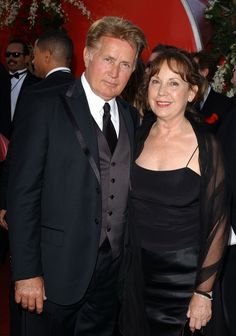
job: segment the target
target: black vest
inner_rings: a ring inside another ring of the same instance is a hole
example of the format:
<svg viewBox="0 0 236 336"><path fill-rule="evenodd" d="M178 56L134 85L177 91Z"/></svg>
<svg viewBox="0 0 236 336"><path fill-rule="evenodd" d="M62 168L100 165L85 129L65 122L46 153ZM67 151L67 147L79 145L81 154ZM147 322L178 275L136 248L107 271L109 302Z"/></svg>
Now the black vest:
<svg viewBox="0 0 236 336"><path fill-rule="evenodd" d="M118 141L113 155L112 156L105 137L99 127L96 127L97 131L98 144L100 164L102 201L102 224L100 240L100 246L107 236L108 237L112 252L114 258L118 257L123 248L124 234L124 228L127 221L127 203L129 187L130 173L130 168L131 152L129 139L125 125L122 117L120 113L120 125Z"/></svg>

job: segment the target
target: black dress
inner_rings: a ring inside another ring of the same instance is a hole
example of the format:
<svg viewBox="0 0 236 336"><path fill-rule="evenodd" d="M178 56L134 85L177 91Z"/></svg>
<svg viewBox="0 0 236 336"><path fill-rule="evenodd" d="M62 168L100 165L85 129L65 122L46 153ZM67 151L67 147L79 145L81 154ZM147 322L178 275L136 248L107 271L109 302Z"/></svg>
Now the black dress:
<svg viewBox="0 0 236 336"><path fill-rule="evenodd" d="M141 243L143 268L145 287L145 304L151 335L160 336L179 336L182 327L186 319L187 308L195 286L199 247L199 208L200 176L187 167L169 171L154 171L143 168L135 164L133 172L132 185L132 217Z"/></svg>

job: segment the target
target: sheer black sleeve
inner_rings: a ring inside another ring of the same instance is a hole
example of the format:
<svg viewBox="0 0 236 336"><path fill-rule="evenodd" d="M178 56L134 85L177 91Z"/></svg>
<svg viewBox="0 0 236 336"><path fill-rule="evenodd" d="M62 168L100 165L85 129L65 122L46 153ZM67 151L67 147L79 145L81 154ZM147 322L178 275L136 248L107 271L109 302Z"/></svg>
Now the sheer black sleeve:
<svg viewBox="0 0 236 336"><path fill-rule="evenodd" d="M229 212L229 204L230 204L223 158L222 152L219 144L213 135L204 132L201 134L196 134L199 142L199 159L201 175L200 213L200 217L201 221L200 226L200 248L198 268L196 282L196 289L203 291L211 291L216 280L220 272L224 255L225 248L227 247L230 227L228 218Z"/></svg>

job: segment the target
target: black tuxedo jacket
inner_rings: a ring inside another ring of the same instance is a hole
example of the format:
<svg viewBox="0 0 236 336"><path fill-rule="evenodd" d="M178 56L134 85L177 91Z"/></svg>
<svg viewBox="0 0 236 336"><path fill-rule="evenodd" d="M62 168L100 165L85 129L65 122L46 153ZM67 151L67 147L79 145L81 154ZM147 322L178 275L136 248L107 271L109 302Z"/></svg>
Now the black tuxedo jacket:
<svg viewBox="0 0 236 336"><path fill-rule="evenodd" d="M205 119L209 120L207 123L208 128L214 133L216 133L217 132L220 125L228 111L229 111L234 103L233 100L223 94L222 94L215 92L211 87L211 89L207 98L204 103L203 107L201 108L200 112L204 117ZM213 115L217 115L216 119Z"/></svg>
<svg viewBox="0 0 236 336"><path fill-rule="evenodd" d="M51 74L43 80L39 81L38 81L32 85L30 85L28 81L29 86L27 87L27 91L33 90L34 91L38 91L42 89L45 89L53 87L59 87L62 85L68 84L73 82L74 81L74 77L71 73L67 72L64 72L59 70ZM6 194L8 181L9 171L10 152L10 148L9 147L9 152L5 161L3 165L2 170L0 177L0 209L7 209L6 200ZM22 112L18 112L18 109L16 109L13 121L13 127L18 116ZM21 93L21 97L22 95L24 93Z"/></svg>
<svg viewBox="0 0 236 336"><path fill-rule="evenodd" d="M9 75L8 73L2 64L1 63L0 72L0 83L1 87L0 94L0 132L9 139L10 131L10 121L11 123L10 110L11 104L10 99L10 95L11 85Z"/></svg>
<svg viewBox="0 0 236 336"><path fill-rule="evenodd" d="M102 203L101 194L101 186L87 156L92 157L99 172L99 158L96 131L83 88L79 79L68 92L68 84L64 85L32 91L22 97L19 108L21 115L16 121L16 126L12 138L10 171L8 193L8 216L13 280L24 279L42 275L44 278L47 297L54 302L62 304L71 304L79 301L84 295L92 276L95 266L100 241ZM133 108L117 97L118 108L125 122L130 143L133 149L133 142L136 116ZM78 124L87 147L86 154L82 149L67 114L68 110L72 112Z"/></svg>
<svg viewBox="0 0 236 336"><path fill-rule="evenodd" d="M13 123L11 121L11 84L10 80L9 75L4 79L4 86L3 90L0 90L0 103L1 101L0 110L0 131L9 139L10 139L12 131L12 127ZM22 94L25 90L27 88L33 84L38 82L40 79L35 76L29 71L28 71L26 76L22 84L22 86L18 97L15 111L17 111L17 106L19 101Z"/></svg>
<svg viewBox="0 0 236 336"><path fill-rule="evenodd" d="M73 82L75 78L74 75L70 72L63 71L59 70L56 71L50 74L42 80L35 84L34 85L32 88L33 91L37 90L50 88L59 86L72 83ZM31 88L28 88L28 92L30 89Z"/></svg>

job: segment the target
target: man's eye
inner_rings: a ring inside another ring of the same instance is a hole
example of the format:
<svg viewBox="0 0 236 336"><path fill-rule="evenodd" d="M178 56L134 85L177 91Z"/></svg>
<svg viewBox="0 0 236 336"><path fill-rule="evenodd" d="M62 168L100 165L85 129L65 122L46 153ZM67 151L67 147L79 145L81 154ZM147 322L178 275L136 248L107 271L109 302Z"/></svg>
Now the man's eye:
<svg viewBox="0 0 236 336"><path fill-rule="evenodd" d="M110 63L112 62L112 59L108 57L105 57L104 60L105 62Z"/></svg>
<svg viewBox="0 0 236 336"><path fill-rule="evenodd" d="M132 66L128 63L121 63L121 67L126 69L130 69L131 67Z"/></svg>

